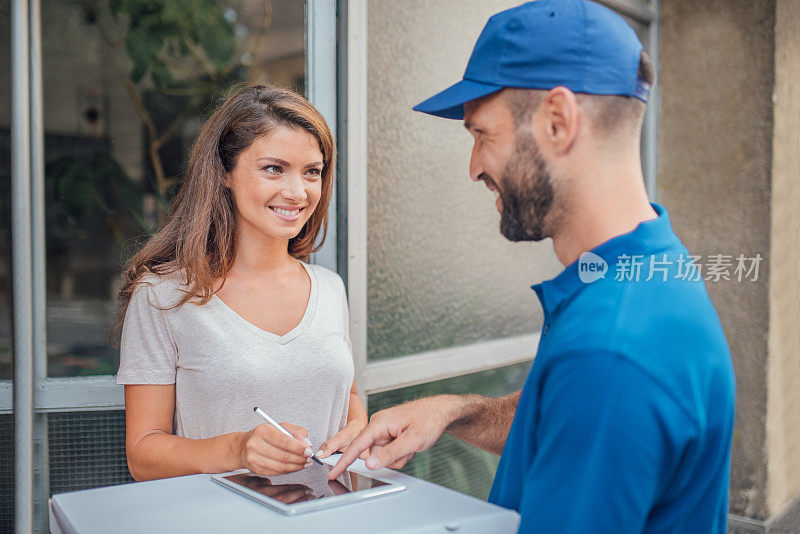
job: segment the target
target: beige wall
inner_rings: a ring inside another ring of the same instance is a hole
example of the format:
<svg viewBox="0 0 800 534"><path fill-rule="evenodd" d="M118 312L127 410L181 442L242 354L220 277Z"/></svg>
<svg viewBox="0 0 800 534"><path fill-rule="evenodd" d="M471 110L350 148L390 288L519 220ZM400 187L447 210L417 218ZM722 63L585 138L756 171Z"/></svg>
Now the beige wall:
<svg viewBox="0 0 800 534"><path fill-rule="evenodd" d="M800 3L796 0L778 0L776 9L774 113L774 139L772 169L770 289L769 294L769 356L767 382L767 445L768 485L767 504L771 514L779 513L791 499L800 493L800 378L800 129L797 124L800 117Z"/></svg>
<svg viewBox="0 0 800 534"><path fill-rule="evenodd" d="M753 256L760 253L764 258L757 282L708 282L709 292L719 314L731 348L737 375L737 409L732 461L730 512L755 519L765 519L772 512L767 505L767 455L765 444L769 311L771 205L770 182L773 165L772 97L774 62L774 0L661 0L661 54L660 83L662 99L659 135L659 198L670 211L675 230L693 254L717 254Z"/></svg>

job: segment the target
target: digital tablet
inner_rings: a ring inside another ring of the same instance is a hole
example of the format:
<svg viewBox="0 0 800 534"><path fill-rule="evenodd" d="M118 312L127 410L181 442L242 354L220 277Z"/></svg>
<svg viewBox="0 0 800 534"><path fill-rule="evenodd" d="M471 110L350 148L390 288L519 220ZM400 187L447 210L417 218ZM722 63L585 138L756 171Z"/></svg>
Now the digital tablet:
<svg viewBox="0 0 800 534"><path fill-rule="evenodd" d="M384 480L352 471L347 471L334 481L329 481L327 477L333 466L316 464L291 474L266 477L255 475L245 469L235 471L228 473L211 475L212 479L228 488L286 514L295 514L334 507L404 490L406 486L390 480Z"/></svg>

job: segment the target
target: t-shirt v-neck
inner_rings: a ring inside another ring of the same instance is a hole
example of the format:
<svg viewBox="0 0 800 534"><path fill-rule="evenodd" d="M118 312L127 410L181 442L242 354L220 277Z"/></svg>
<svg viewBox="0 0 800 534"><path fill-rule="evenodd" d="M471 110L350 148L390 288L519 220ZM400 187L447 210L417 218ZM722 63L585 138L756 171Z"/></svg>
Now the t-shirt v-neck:
<svg viewBox="0 0 800 534"><path fill-rule="evenodd" d="M308 327L312 322L317 305L318 295L318 286L315 274L312 266L301 261L300 263L306 271L310 280L311 286L310 292L304 314L299 323L287 333L280 335L265 330L257 326L246 319L234 310L215 294L211 298L207 304L213 304L214 309L218 310L225 316L229 318L249 331L255 334L283 345L287 344L300 336Z"/></svg>

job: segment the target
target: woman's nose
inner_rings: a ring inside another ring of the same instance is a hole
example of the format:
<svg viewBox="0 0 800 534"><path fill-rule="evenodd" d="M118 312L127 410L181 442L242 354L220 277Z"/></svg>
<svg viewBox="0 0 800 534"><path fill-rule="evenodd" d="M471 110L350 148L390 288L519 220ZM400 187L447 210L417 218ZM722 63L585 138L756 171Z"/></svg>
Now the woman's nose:
<svg viewBox="0 0 800 534"><path fill-rule="evenodd" d="M298 176L289 176L281 195L288 199L296 201L302 201L306 199L307 195L302 179Z"/></svg>

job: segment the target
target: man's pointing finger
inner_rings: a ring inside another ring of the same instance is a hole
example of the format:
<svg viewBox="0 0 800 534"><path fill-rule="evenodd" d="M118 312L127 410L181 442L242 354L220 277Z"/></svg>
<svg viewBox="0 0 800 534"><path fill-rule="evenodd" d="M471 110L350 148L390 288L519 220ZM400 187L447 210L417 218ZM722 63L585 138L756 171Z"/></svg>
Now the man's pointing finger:
<svg viewBox="0 0 800 534"><path fill-rule="evenodd" d="M369 424L365 429L360 432L351 442L347 448L328 475L328 480L333 480L337 478L358 458L361 453L372 446L374 441L372 434L373 430Z"/></svg>

